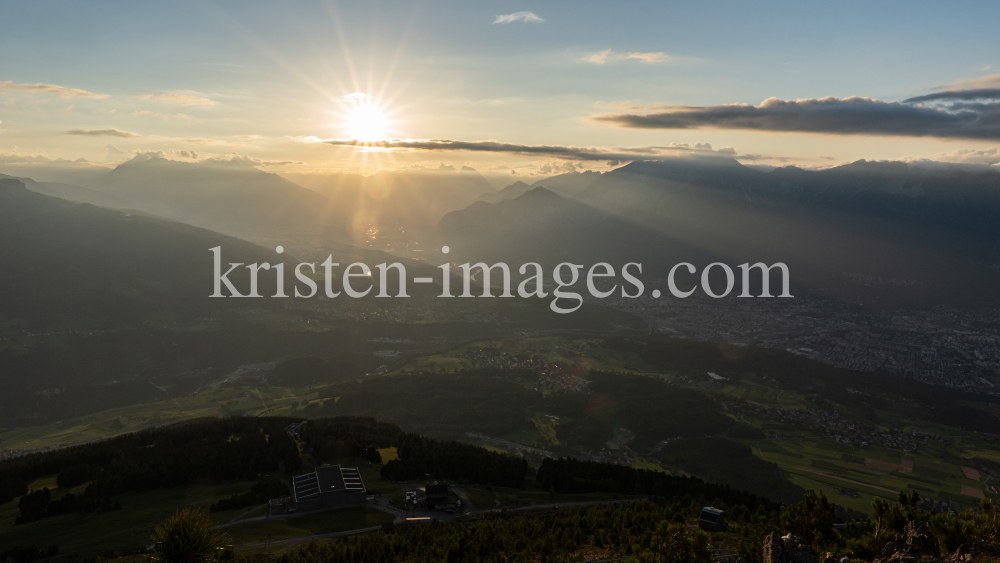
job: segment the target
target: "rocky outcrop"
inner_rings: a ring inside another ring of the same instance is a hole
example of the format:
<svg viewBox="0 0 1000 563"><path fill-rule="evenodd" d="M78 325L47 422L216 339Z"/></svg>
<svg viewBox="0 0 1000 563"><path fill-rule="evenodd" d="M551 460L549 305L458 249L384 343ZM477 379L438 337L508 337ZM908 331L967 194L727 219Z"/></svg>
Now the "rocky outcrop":
<svg viewBox="0 0 1000 563"><path fill-rule="evenodd" d="M897 551L901 551L909 554L925 554L934 555L939 553L939 546L937 538L931 531L928 525L917 520L913 520L908 523L901 538L897 538Z"/></svg>
<svg viewBox="0 0 1000 563"><path fill-rule="evenodd" d="M950 556L941 557L939 541L926 523L915 520L909 522L903 532L887 542L872 563L974 563L984 558L995 559L1000 558L1000 547L991 543L979 542L964 543ZM820 563L808 545L792 534L779 537L777 533L771 533L765 540L763 548L763 563ZM822 563L852 563L848 557L839 557L828 551L822 559ZM736 563L747 563L739 559Z"/></svg>
<svg viewBox="0 0 1000 563"><path fill-rule="evenodd" d="M925 557L936 557L939 553L939 546L938 541L926 523L915 520L908 523L902 534L898 534L894 539L886 543L875 561L882 563L896 562L905 563L913 562Z"/></svg>
<svg viewBox="0 0 1000 563"><path fill-rule="evenodd" d="M980 542L968 543L960 545L953 555L952 560L956 562L967 563L971 563L983 557L996 557L1000 556L1000 548L993 544Z"/></svg>
<svg viewBox="0 0 1000 563"><path fill-rule="evenodd" d="M779 538L776 533L771 533L765 541L763 551L763 563L819 563L817 558L812 552L808 545L804 543L795 536L790 534Z"/></svg>

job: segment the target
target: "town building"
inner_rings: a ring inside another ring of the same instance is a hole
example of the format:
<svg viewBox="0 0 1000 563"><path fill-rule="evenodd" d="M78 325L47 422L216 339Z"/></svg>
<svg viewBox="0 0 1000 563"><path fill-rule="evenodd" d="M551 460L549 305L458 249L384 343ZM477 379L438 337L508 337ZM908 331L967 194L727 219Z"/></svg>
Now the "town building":
<svg viewBox="0 0 1000 563"><path fill-rule="evenodd" d="M457 510L461 511L462 507L461 500L451 493L447 482L441 481L435 481L425 485L425 487L406 493L406 509L440 510L451 511Z"/></svg>

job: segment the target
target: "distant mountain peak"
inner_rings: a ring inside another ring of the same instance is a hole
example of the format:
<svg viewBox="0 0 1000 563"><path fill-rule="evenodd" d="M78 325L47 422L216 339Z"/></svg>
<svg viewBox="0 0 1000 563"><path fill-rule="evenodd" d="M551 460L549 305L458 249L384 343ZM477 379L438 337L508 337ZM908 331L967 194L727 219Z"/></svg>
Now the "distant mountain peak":
<svg viewBox="0 0 1000 563"><path fill-rule="evenodd" d="M542 186L538 186L515 198L515 201L528 200L537 200L541 199L548 200L562 200L563 198L554 192Z"/></svg>
<svg viewBox="0 0 1000 563"><path fill-rule="evenodd" d="M512 196L515 197L531 189L529 185L522 181L517 181L505 187L497 193L506 197Z"/></svg>

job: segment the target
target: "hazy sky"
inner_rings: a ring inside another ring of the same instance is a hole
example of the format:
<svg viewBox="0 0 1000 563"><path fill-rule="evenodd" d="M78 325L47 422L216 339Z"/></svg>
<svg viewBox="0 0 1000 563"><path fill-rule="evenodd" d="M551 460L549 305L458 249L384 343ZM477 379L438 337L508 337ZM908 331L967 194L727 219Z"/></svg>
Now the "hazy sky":
<svg viewBox="0 0 1000 563"><path fill-rule="evenodd" d="M39 157L115 165L139 151L161 151L181 161L236 154L256 159L269 171L353 170L415 165L463 164L500 173L536 174L570 167L604 169L608 160L671 153L677 149L644 149L705 143L750 163L822 166L859 159L925 159L1000 163L1000 2L796 2L534 2L4 2L0 52L0 172L12 173ZM450 139L453 144L413 144L409 152L382 152L317 142L358 138ZM953 89L979 92L904 102L911 98Z"/></svg>

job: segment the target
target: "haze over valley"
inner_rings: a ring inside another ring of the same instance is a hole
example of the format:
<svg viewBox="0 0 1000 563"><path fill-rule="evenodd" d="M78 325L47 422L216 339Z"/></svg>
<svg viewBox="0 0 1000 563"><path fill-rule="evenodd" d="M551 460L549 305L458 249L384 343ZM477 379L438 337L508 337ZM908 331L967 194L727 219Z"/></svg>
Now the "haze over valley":
<svg viewBox="0 0 1000 563"><path fill-rule="evenodd" d="M995 5L633 4L339 4L334 2L129 5L15 2L6 8L0 75L0 541L0 561L19 563L192 563L228 559L245 563L407 562L994 563L1000 552L1000 86Z"/></svg>

